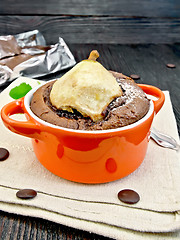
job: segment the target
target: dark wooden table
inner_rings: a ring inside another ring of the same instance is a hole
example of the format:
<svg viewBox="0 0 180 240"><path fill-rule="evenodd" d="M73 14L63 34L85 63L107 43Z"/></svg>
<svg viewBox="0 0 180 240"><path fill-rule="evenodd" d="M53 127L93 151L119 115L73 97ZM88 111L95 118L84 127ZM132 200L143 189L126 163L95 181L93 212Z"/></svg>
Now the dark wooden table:
<svg viewBox="0 0 180 240"><path fill-rule="evenodd" d="M133 44L129 45L111 44L69 44L69 47L73 54L77 62L81 61L87 57L92 49L96 49L99 51L100 55L99 61L108 69L124 73L126 75L137 74L141 77L136 83L143 83L153 85L163 90L169 90L173 106L174 113L177 121L178 130L180 135L180 44ZM95 234L82 231L58 224L44 220L28 217L20 216L0 211L0 239L28 239L32 240L39 239L82 239L91 240L89 239L104 240L108 238L101 236ZM64 71L42 78L46 80L60 76L66 71ZM171 69L165 65L169 63L175 64L176 68ZM1 87L0 90L1 91L6 87Z"/></svg>
<svg viewBox="0 0 180 240"><path fill-rule="evenodd" d="M136 82L141 83L151 84L163 90L169 90L177 123L179 134L180 132L180 48L180 44L174 44L180 41L180 9L179 0L164 0L160 1L154 0L115 0L111 1L103 0L78 0L74 1L70 0L55 0L51 1L41 0L33 0L29 1L21 0L16 1L8 0L1 0L0 7L0 35L15 34L32 30L37 29L43 34L48 44L53 44L58 42L58 37L61 36L66 42L78 62L86 58L92 49L97 49L100 54L99 61L108 69L124 73L125 75L138 74L141 78ZM14 215L0 211L0 239L28 239L32 240L47 239L102 240L107 238L44 220L28 217ZM56 77L61 76L65 71L45 77L41 79L46 80ZM166 63L172 63L176 65L176 68L172 69L166 67ZM6 86L0 88L1 92Z"/></svg>

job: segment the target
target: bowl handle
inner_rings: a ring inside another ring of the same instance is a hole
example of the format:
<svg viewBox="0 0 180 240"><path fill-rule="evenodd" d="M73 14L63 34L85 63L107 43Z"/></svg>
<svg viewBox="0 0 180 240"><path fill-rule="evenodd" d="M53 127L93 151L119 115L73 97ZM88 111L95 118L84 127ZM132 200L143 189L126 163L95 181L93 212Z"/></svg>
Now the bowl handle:
<svg viewBox="0 0 180 240"><path fill-rule="evenodd" d="M37 123L29 118L30 117L26 114L24 106L24 98L22 98L15 101L9 103L4 106L1 111L1 117L5 126L10 130L15 133L25 136L33 138L38 138L39 140L40 133L40 129L38 123ZM20 121L10 118L11 115L17 114L18 113L23 113L26 115L27 121Z"/></svg>
<svg viewBox="0 0 180 240"><path fill-rule="evenodd" d="M158 113L161 108L163 105L165 100L165 96L163 92L158 88L154 86L143 84L138 84L139 88L140 86L141 88L145 93L153 96L157 98L157 100L153 100L154 105L155 113Z"/></svg>

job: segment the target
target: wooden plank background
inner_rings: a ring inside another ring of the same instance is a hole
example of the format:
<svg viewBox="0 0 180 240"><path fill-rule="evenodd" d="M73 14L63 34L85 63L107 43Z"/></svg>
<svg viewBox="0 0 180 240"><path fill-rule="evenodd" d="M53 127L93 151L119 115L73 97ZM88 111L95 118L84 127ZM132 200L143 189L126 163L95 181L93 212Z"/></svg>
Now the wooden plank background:
<svg viewBox="0 0 180 240"><path fill-rule="evenodd" d="M125 16L153 17L179 17L180 5L180 0L97 0L37 0L33 0L29 1L23 0L19 0L15 1L11 0L1 0L0 14L25 15L85 15L95 15L100 16L104 15Z"/></svg>
<svg viewBox="0 0 180 240"><path fill-rule="evenodd" d="M15 34L36 29L40 30L45 37L48 44L53 44L57 42L60 35L68 44L77 62L87 57L89 53L92 49L97 49L100 53L99 61L108 69L122 72L127 75L135 73L141 76L139 83L151 84L165 90L169 90L178 127L179 135L180 133L179 85L180 63L180 0L29 0L0 0L0 35ZM65 240L69 239L74 240L81 239L108 240L105 237L57 224L41 219L19 216L0 211L0 239L29 239L33 240L42 239L60 239ZM166 67L166 63L175 63L176 69L170 69ZM51 74L47 78L52 78ZM4 89L0 87L0 92Z"/></svg>
<svg viewBox="0 0 180 240"><path fill-rule="evenodd" d="M180 41L180 0L115 0L111 1L103 0L96 1L96 0L43 0L33 0L29 1L19 0L15 1L9 0L1 0L0 7L0 35L13 34L31 30L38 29L44 34L48 44L51 44L57 42L59 36L63 37L67 43L111 43L115 44L146 43L174 43Z"/></svg>

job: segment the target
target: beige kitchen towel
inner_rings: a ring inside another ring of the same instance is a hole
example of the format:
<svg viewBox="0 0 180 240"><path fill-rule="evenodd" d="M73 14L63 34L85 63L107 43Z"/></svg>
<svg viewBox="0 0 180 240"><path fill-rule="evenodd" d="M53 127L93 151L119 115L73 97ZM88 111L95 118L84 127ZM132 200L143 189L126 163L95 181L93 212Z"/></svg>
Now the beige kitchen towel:
<svg viewBox="0 0 180 240"><path fill-rule="evenodd" d="M34 155L30 139L11 132L5 128L1 120L0 122L0 147L6 147L10 152L10 156L6 161L0 162L0 209L6 211L26 215L39 217L60 223L77 228L97 233L117 239L124 236L122 239L140 239L145 236L149 239L164 239L178 239L180 227L180 216L178 211L180 211L180 153L173 150L162 148L156 145L151 139L145 159L141 165L135 172L124 178L110 183L93 185L74 183L53 175L40 164ZM169 93L165 91L166 100L164 106L155 118L154 126L161 131L172 136L179 142L179 138L175 118L172 109ZM141 198L137 204L133 205L126 205L119 201L116 194L121 190L126 188L131 188L138 192ZM39 84L39 81L25 78L19 78L0 94L0 108L5 104L13 100L9 95L10 90L24 81L33 87ZM31 200L24 201L16 198L16 191L25 188L34 188L38 193L37 197ZM17 114L16 119L24 118L23 114Z"/></svg>

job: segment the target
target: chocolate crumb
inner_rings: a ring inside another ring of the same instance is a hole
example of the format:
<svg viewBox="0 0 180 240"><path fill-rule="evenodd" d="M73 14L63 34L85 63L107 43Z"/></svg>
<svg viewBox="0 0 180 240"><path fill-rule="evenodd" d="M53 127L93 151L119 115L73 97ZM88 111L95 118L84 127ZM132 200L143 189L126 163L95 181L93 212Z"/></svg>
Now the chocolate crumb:
<svg viewBox="0 0 180 240"><path fill-rule="evenodd" d="M134 80L139 80L140 78L140 76L135 74L131 74L130 77Z"/></svg>
<svg viewBox="0 0 180 240"><path fill-rule="evenodd" d="M174 64L169 63L165 65L169 68L176 68L176 65Z"/></svg>

